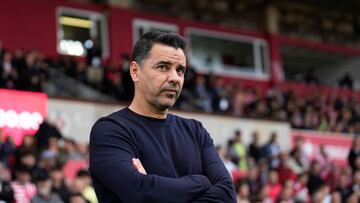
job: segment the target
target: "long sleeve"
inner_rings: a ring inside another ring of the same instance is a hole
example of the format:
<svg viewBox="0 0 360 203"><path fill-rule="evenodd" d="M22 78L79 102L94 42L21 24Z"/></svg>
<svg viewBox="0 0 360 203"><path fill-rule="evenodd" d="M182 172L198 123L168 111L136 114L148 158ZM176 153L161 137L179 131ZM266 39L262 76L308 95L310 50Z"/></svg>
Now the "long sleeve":
<svg viewBox="0 0 360 203"><path fill-rule="evenodd" d="M234 186L231 178L223 163L218 155L212 140L210 136L206 130L202 127L201 123L198 123L198 130L199 142L201 146L203 163L204 175L212 182L212 187L207 191L195 199L192 203L198 203L202 202L211 203L236 203L236 198Z"/></svg>
<svg viewBox="0 0 360 203"><path fill-rule="evenodd" d="M153 202L160 203L182 203L189 202L196 197L208 190L212 186L207 177L200 175L190 175L178 178L164 177L150 174L146 175L141 174L132 166L132 158L137 157L138 151L136 144L136 138L132 136L128 129L127 129L120 124L110 119L102 119L95 124L91 132L90 139L90 171L94 179L100 182L104 185L124 203L139 203L144 202L149 203ZM102 189L98 187L98 192Z"/></svg>

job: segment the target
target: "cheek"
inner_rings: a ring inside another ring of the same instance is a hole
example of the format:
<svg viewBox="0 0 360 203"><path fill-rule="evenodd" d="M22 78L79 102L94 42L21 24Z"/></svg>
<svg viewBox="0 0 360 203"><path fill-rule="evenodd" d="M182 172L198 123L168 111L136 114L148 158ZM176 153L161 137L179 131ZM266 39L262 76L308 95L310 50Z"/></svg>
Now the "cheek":
<svg viewBox="0 0 360 203"><path fill-rule="evenodd" d="M182 88L184 83L184 78L182 78L180 84L181 89Z"/></svg>
<svg viewBox="0 0 360 203"><path fill-rule="evenodd" d="M158 94L161 89L163 85L163 81L161 77L149 77L142 81L141 85L144 92L144 94L149 94L153 95L154 94Z"/></svg>

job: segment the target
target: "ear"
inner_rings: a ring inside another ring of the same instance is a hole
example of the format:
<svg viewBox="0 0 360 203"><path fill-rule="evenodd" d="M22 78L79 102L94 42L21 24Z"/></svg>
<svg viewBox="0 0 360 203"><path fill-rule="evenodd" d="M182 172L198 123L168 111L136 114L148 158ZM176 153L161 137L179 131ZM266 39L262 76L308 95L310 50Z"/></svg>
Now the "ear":
<svg viewBox="0 0 360 203"><path fill-rule="evenodd" d="M139 76L140 66L136 63L138 62L132 61L130 65L130 74L133 81L133 82L137 82L139 80Z"/></svg>

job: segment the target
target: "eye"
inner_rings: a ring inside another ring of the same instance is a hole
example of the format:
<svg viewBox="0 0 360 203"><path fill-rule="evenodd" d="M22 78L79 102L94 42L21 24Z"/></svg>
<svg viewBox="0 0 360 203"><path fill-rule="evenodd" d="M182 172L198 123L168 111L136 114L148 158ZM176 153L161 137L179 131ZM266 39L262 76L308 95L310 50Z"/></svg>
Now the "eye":
<svg viewBox="0 0 360 203"><path fill-rule="evenodd" d="M185 73L185 68L177 68L177 72L183 74Z"/></svg>
<svg viewBox="0 0 360 203"><path fill-rule="evenodd" d="M158 68L159 70L163 71L167 70L167 66L165 65L159 65Z"/></svg>

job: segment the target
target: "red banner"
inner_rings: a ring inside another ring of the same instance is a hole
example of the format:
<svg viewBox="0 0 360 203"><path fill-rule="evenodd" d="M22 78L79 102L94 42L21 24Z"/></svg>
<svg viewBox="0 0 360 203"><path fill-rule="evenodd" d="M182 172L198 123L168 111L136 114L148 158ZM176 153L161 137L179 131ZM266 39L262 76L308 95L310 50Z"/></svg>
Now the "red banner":
<svg viewBox="0 0 360 203"><path fill-rule="evenodd" d="M306 154L311 161L319 151L320 145L323 145L327 154L334 164L341 166L347 165L347 160L348 154L352 144L352 135L346 135L331 133L327 133L307 131L292 131L292 141L294 145L296 137L301 137L304 139L303 148Z"/></svg>
<svg viewBox="0 0 360 203"><path fill-rule="evenodd" d="M24 135L31 135L35 134L39 127L39 126L43 121L47 114L47 95L42 93L29 92L0 89L0 129L2 129L5 137L9 136L13 136L14 140L17 145L21 144Z"/></svg>

